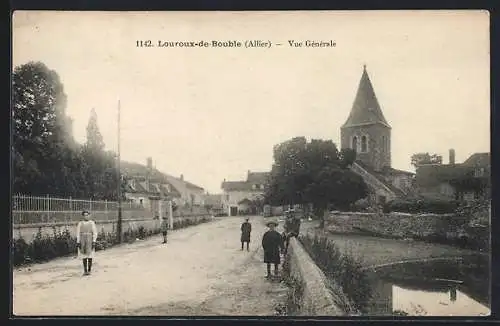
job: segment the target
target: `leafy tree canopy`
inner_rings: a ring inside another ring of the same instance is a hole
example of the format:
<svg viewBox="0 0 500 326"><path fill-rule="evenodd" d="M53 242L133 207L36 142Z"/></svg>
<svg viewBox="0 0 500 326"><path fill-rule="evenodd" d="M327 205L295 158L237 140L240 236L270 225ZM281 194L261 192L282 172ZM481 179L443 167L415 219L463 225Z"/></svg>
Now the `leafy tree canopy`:
<svg viewBox="0 0 500 326"><path fill-rule="evenodd" d="M116 199L118 178L115 167L115 153L104 151L104 143L97 124L97 115L93 109L87 130L87 142L82 146L75 142L72 133L71 119L66 115L66 106L67 100L63 85L57 73L40 62L29 62L14 68L12 83L12 110L13 132L12 154L14 175L13 189L15 193L38 195L48 195L81 198Z"/></svg>
<svg viewBox="0 0 500 326"><path fill-rule="evenodd" d="M442 164L442 157L441 155L425 153L416 153L411 156L411 165L415 167L418 167L419 165L430 164Z"/></svg>
<svg viewBox="0 0 500 326"><path fill-rule="evenodd" d="M267 203L274 205L301 204L312 203L317 212L326 210L330 205L341 209L346 209L357 200L367 196L368 190L366 185L361 177L347 168L355 161L355 152L347 150L339 151L334 143L330 140L313 139L309 142L303 137L297 137L274 146L274 163L270 175L270 179L265 191L265 199Z"/></svg>

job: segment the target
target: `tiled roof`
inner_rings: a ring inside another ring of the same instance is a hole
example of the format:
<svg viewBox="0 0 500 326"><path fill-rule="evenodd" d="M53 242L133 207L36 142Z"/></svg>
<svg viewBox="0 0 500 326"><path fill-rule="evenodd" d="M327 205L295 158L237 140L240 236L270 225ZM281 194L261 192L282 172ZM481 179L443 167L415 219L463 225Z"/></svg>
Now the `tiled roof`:
<svg viewBox="0 0 500 326"><path fill-rule="evenodd" d="M270 174L269 172L249 172L247 178L247 182L253 184L266 184L268 180L268 178Z"/></svg>
<svg viewBox="0 0 500 326"><path fill-rule="evenodd" d="M388 174L395 175L399 174L410 175L414 175L415 173L407 171L396 169L395 169L391 167L389 168L387 167L383 169L384 174Z"/></svg>
<svg viewBox="0 0 500 326"><path fill-rule="evenodd" d="M371 124L380 123L388 127L390 127L384 116L377 99L371 82L365 67L364 67L354 102L350 114L348 118L342 127L343 128L365 124Z"/></svg>
<svg viewBox="0 0 500 326"><path fill-rule="evenodd" d="M452 164L454 165L445 164L441 165L437 164L431 164L427 165L422 165L418 167L415 180L418 187L423 187L421 188L437 186L444 182L448 182L452 180L465 174L469 169L465 166L461 164Z"/></svg>
<svg viewBox="0 0 500 326"><path fill-rule="evenodd" d="M251 184L250 184L245 181L226 181L222 183L221 188L226 191L247 191L252 190Z"/></svg>
<svg viewBox="0 0 500 326"><path fill-rule="evenodd" d="M475 153L468 158L464 163L458 164L432 164L422 165L418 167L416 175L416 185L423 188L437 186L444 182L450 182L450 181L473 171L475 167L490 167L490 153Z"/></svg>
<svg viewBox="0 0 500 326"><path fill-rule="evenodd" d="M163 173L156 169L152 169L149 175L150 177L150 189L146 189L146 184L141 184L141 182L145 181L149 172L147 167L141 164L123 161L121 163L121 170L123 174L129 178L137 179L135 192L156 193L160 192L155 185L158 184L169 184L171 189L170 194L175 197L179 197L182 191L183 194L185 188L203 190L203 188L186 181L181 180L168 174Z"/></svg>
<svg viewBox="0 0 500 326"><path fill-rule="evenodd" d="M205 196L205 204L217 206L222 204L222 195L218 194L217 195L213 194L210 194Z"/></svg>
<svg viewBox="0 0 500 326"><path fill-rule="evenodd" d="M252 172L248 171L247 177L247 181L224 181L221 186L222 189L226 191L263 191L263 188L254 188L255 185L263 185L267 184L270 173L268 172Z"/></svg>
<svg viewBox="0 0 500 326"><path fill-rule="evenodd" d="M472 155L467 159L467 160L463 162L463 165L469 166L482 167L486 167L491 165L491 158L490 153L476 153Z"/></svg>
<svg viewBox="0 0 500 326"><path fill-rule="evenodd" d="M204 188L198 186L186 181L184 181L184 182L188 188L199 190L204 190Z"/></svg>
<svg viewBox="0 0 500 326"><path fill-rule="evenodd" d="M398 188L393 185L392 183L387 181L384 175L384 173L375 171L370 167L359 160L357 160L356 163L382 183L397 195L402 196L400 195L404 195L404 192Z"/></svg>

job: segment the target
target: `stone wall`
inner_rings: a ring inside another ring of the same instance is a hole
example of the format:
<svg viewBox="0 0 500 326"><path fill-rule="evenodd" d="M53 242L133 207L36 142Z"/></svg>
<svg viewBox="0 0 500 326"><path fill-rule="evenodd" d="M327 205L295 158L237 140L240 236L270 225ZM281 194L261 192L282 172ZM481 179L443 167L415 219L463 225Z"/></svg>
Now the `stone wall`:
<svg viewBox="0 0 500 326"><path fill-rule="evenodd" d="M40 227L42 234L52 235L54 226L57 229L63 230L68 229L72 236L76 236L76 230L77 222L60 222L56 223L41 223L33 224L15 225L13 228L13 239L24 238L27 243L32 242L31 241L37 233ZM126 232L128 230L136 230L141 226L148 230L158 229L160 226L160 220L139 218L136 219L132 218L123 218L122 232ZM115 232L117 222L116 221L96 221L96 224L98 232ZM175 217L174 222L178 221L189 220L198 220L209 215L197 215L199 216Z"/></svg>
<svg viewBox="0 0 500 326"><path fill-rule="evenodd" d="M291 278L295 279L302 286L302 296L298 314L310 316L345 316L346 314L336 303L334 296L330 289L328 282L324 274L314 262L296 238L291 237L287 255L288 264Z"/></svg>
<svg viewBox="0 0 500 326"><path fill-rule="evenodd" d="M416 214L398 213L394 212L389 214L375 213L343 212L332 212L325 224L326 229L332 233L347 233L362 234L400 239L409 239L422 240L453 244L459 244L470 248L483 250L489 248L490 228L486 225L475 225L472 218L466 218L452 214Z"/></svg>

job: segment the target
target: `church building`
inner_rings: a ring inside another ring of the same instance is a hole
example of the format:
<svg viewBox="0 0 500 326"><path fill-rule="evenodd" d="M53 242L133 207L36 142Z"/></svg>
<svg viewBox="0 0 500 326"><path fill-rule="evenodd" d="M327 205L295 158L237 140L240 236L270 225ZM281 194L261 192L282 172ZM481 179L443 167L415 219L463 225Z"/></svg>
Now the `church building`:
<svg viewBox="0 0 500 326"><path fill-rule="evenodd" d="M382 203L407 194L411 191L414 174L410 172L395 169L391 167L391 127L387 121L378 102L374 89L364 65L362 75L351 111L346 121L341 128L341 148L350 148L356 151L356 161L351 168L355 172L363 177L371 192L370 199L378 203Z"/></svg>

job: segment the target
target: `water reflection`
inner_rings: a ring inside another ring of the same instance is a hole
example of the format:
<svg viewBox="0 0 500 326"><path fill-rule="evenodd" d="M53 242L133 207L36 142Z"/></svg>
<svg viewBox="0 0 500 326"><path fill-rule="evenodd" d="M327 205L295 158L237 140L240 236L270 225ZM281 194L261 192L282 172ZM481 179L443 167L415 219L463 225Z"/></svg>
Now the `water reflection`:
<svg viewBox="0 0 500 326"><path fill-rule="evenodd" d="M476 258L472 260L466 260L454 263L445 261L422 264L405 264L397 266L386 267L371 274L372 296L367 312L370 315L399 315L422 316L486 316L490 314L489 304L490 300L489 295L489 261Z"/></svg>

